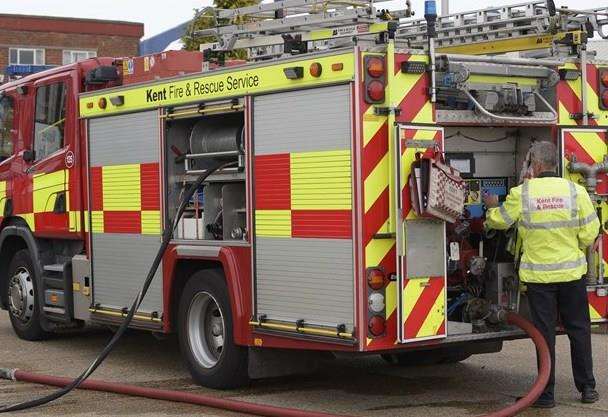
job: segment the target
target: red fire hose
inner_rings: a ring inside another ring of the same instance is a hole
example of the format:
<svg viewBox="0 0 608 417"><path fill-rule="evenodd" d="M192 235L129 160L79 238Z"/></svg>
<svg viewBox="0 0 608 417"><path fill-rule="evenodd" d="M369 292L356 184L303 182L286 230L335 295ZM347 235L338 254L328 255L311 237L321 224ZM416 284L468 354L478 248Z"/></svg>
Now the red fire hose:
<svg viewBox="0 0 608 417"><path fill-rule="evenodd" d="M229 399L223 399L212 396L137 386L89 379L83 382L78 388L82 389L107 392L204 406L260 416L273 417L347 417L320 412L309 411L265 405ZM489 414L483 417L504 417L513 416L527 408L538 399L547 384L549 377L551 362L548 346L541 333L528 321L516 314L510 312L507 316L507 322L520 328L528 334L533 341L539 353L540 363L539 373L530 391L522 398L515 403L499 411ZM60 387L64 387L73 381L69 378L56 377L31 373L19 370L12 370L0 369L0 377L20 381Z"/></svg>

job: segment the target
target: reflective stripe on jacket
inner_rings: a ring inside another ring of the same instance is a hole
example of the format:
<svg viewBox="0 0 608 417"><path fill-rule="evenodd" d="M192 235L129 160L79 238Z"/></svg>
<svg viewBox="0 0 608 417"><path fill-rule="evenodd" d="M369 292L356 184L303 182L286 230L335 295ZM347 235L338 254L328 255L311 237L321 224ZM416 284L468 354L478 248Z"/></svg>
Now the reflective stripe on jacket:
<svg viewBox="0 0 608 417"><path fill-rule="evenodd" d="M568 180L546 174L526 181L521 185L511 189L504 203L499 207L489 209L486 216L486 228L505 230L517 223L523 249L519 274L522 282L541 283L565 282L578 279L587 272L587 264L584 249L593 243L599 232L599 221L589 195L583 187Z"/></svg>

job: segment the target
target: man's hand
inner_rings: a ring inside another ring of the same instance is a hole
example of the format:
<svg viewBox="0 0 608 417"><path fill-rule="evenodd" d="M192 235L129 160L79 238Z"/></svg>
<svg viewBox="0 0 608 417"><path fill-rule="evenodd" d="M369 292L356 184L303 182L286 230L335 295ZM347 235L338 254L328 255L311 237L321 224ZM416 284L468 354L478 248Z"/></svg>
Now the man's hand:
<svg viewBox="0 0 608 417"><path fill-rule="evenodd" d="M497 207L499 206L499 202L498 195L496 195L488 193L484 193L482 199L483 197L483 203L484 203L486 207L491 208Z"/></svg>

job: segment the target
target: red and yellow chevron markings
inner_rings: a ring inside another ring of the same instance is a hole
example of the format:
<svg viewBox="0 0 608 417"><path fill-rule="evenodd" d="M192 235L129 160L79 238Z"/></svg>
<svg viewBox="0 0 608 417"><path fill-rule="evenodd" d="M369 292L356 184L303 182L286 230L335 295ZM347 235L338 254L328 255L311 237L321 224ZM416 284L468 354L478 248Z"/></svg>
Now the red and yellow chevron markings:
<svg viewBox="0 0 608 417"><path fill-rule="evenodd" d="M404 279L403 298L403 333L405 341L433 337L440 336L445 334L445 281L443 277L429 277L427 278L420 278Z"/></svg>
<svg viewBox="0 0 608 417"><path fill-rule="evenodd" d="M437 148L441 150L443 137L441 130L437 129L422 128L418 129L413 128L411 129L405 129L401 130L400 147L401 145L401 170L400 177L402 205L402 218L408 220L419 218L412 209L411 202L411 193L408 183L408 179L411 173L412 164L416 159L416 155L428 157L435 155L435 148L413 147L407 147L407 141L427 141L434 142Z"/></svg>
<svg viewBox="0 0 608 417"><path fill-rule="evenodd" d="M592 323L604 322L608 321L608 295L604 295L602 296L598 295L596 291L588 292L589 306L590 315Z"/></svg>
<svg viewBox="0 0 608 417"><path fill-rule="evenodd" d="M602 130L563 130L563 139L564 157L563 166L567 167L570 159L575 156L578 161L589 165L603 161L604 155L608 154L608 134ZM608 194L608 174L598 174L599 182L597 186L597 190L599 194ZM603 234L604 256L604 271L608 271L608 235L605 230ZM576 183L582 183L583 179L581 174L570 173L567 169L564 169L564 177L569 179ZM608 204L602 201L601 206L603 218L608 218Z"/></svg>
<svg viewBox="0 0 608 417"><path fill-rule="evenodd" d="M159 163L144 163L109 166L91 167L90 171L91 193L90 212L92 233L128 233L133 234L156 235L161 233ZM85 225L88 229L88 220Z"/></svg>
<svg viewBox="0 0 608 417"><path fill-rule="evenodd" d="M576 120L571 118L571 114L582 113L582 76L576 80L564 80L560 81L557 88L559 124L565 126L578 126L582 125L582 120ZM597 118L589 118L589 126L604 126L608 125L608 111L601 110L599 107L599 90L598 67L593 64L587 64L587 85L585 86L587 94L587 111L594 114ZM578 70L582 69L579 64L569 63L560 68Z"/></svg>
<svg viewBox="0 0 608 417"><path fill-rule="evenodd" d="M440 337L446 335L445 322L445 280L444 276L422 277L409 277L404 262L402 270L403 284L401 298L401 315L402 337L403 341L408 341ZM411 192L408 182L412 167L417 155L427 156L433 156L437 149L442 149L443 133L441 129L426 127L408 127L400 130L401 176L400 180L401 186L402 211L401 215L402 221L418 219L418 217L412 208L411 199ZM430 147L423 147L407 146L410 141L417 143L430 143ZM405 256L405 248L402 248L401 256Z"/></svg>
<svg viewBox="0 0 608 417"><path fill-rule="evenodd" d="M395 238L375 238L378 233L390 234L390 217L391 199L389 187L390 179L390 165L389 136L388 117L384 115L377 115L374 106L366 103L362 97L360 104L363 136L362 152L363 204L363 227L364 271L371 267L381 266L387 274L395 271L396 260L395 253ZM395 343L397 326L396 317L396 283L391 281L385 291L386 336L372 339L367 337L367 349L374 349L391 346ZM387 77L388 85L391 81L391 77ZM387 88L387 97L391 97Z"/></svg>
<svg viewBox="0 0 608 417"><path fill-rule="evenodd" d="M375 106L367 104L362 98L360 103L363 138L362 162L363 192L363 227L364 269L381 266L388 275L396 272L396 240L385 235L396 230L396 212L391 217L391 183L393 176L391 169L396 165L389 144L395 141L392 134L393 129L392 121L415 123L433 123L433 107L428 98L428 77L424 74L404 74L400 72L401 63L409 60L426 62L428 56L394 53L394 64L388 65L389 71L387 90L388 106L398 108L398 115L389 117L375 114ZM386 334L380 337L367 339L367 349L372 350L393 347L397 342L398 312L398 283L393 281L385 289ZM386 234L379 239L378 234Z"/></svg>
<svg viewBox="0 0 608 417"><path fill-rule="evenodd" d="M428 73L420 74L401 73L401 64L408 61L428 63L428 55L414 55L397 53L395 56L395 71L391 87L396 93L396 98L394 105L400 109L400 113L396 117L396 122L411 124L434 124L434 105L430 100L428 94L430 83Z"/></svg>
<svg viewBox="0 0 608 417"><path fill-rule="evenodd" d="M295 238L319 238L352 239L352 167L350 150L338 150L334 151L303 152L255 156L254 168L255 188L255 236Z"/></svg>

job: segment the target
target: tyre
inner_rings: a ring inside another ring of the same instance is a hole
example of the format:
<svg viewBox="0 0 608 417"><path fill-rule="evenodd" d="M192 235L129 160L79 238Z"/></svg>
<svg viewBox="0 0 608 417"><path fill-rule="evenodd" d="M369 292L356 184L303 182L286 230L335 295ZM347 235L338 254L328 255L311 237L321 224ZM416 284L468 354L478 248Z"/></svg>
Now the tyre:
<svg viewBox="0 0 608 417"><path fill-rule="evenodd" d="M34 265L33 261L27 249L22 249L15 253L9 265L7 284L7 292L9 317L13 328L18 337L25 340L32 341L43 340L50 335L41 328L41 307L38 301L38 291Z"/></svg>
<svg viewBox="0 0 608 417"><path fill-rule="evenodd" d="M239 387L248 383L248 359L247 348L235 345L233 337L233 321L228 292L222 272L217 270L204 270L196 273L188 280L181 295L178 314L178 334L181 353L192 376L200 384L207 387L219 389L227 389Z"/></svg>

